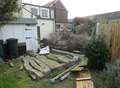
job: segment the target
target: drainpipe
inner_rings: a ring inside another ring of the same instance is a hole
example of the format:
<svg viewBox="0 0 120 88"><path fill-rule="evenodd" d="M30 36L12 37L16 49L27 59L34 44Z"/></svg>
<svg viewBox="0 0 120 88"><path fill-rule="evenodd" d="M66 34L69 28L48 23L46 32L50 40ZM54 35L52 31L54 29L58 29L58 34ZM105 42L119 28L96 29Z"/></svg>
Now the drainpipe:
<svg viewBox="0 0 120 88"><path fill-rule="evenodd" d="M54 13L55 25L55 33L57 31L56 28L56 4L54 4Z"/></svg>

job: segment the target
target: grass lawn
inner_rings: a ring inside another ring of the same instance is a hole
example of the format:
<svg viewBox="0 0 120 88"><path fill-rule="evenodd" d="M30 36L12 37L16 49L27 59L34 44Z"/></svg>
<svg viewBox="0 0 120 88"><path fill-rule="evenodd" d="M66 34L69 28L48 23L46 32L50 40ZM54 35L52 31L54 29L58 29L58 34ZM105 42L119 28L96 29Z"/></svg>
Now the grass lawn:
<svg viewBox="0 0 120 88"><path fill-rule="evenodd" d="M60 82L54 83L55 84L49 82L48 80L44 78L45 79L41 79L38 81L33 80L30 78L25 70L20 71L20 67L22 63L20 60L13 60L13 62L15 66L13 67L11 67L7 64L0 64L0 88L74 88L74 78L71 76L67 77L69 78L63 81L64 82Z"/></svg>

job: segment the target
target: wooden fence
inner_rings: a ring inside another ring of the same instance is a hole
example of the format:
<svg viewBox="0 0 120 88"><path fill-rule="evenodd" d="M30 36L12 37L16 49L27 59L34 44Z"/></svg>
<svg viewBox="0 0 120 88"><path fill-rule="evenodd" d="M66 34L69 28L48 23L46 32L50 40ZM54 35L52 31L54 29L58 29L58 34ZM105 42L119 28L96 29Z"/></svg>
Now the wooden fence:
<svg viewBox="0 0 120 88"><path fill-rule="evenodd" d="M115 59L116 59L120 58L120 22L111 22L107 23L101 24L99 26L99 31L100 29L99 33L100 32L102 36L104 36L106 43L110 48L111 50L111 56L112 60Z"/></svg>

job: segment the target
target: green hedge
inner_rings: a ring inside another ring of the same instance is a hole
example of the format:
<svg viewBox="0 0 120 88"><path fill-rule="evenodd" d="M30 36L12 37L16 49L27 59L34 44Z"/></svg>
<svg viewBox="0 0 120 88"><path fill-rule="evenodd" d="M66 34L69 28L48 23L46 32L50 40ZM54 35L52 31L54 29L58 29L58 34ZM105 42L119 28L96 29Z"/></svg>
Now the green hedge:
<svg viewBox="0 0 120 88"><path fill-rule="evenodd" d="M105 70L101 72L97 73L93 73L92 75L92 79L94 83L95 88L120 88L120 63L115 63L113 64L107 64L107 70Z"/></svg>

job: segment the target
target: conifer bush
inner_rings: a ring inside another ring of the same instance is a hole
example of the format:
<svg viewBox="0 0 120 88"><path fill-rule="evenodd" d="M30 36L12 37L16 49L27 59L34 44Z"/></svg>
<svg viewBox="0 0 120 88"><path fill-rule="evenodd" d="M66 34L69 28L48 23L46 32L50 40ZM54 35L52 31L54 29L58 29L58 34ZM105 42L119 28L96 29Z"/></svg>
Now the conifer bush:
<svg viewBox="0 0 120 88"><path fill-rule="evenodd" d="M100 38L95 38L91 39L85 49L85 54L88 58L88 65L87 65L89 69L94 70L103 70L105 68L105 64L108 60L109 62L110 57L110 53L109 49L106 45L104 41L104 39L99 37Z"/></svg>

